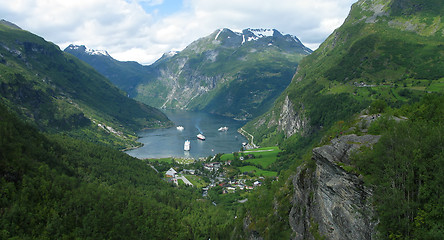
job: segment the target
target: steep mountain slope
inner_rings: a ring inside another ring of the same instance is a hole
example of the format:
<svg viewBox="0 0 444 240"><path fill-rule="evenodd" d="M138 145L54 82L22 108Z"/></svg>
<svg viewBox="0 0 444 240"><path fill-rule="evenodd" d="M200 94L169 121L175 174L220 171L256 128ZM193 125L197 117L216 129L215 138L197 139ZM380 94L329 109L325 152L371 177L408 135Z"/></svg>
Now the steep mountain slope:
<svg viewBox="0 0 444 240"><path fill-rule="evenodd" d="M158 110L128 98L105 78L89 66L70 55L64 53L56 46L33 34L5 24L0 24L0 94L2 101L11 109L43 130L50 132L58 132L63 131L70 135L88 138L93 141L109 143L121 147L135 144L136 137L134 131L149 127L159 127L169 125L170 122L165 115Z"/></svg>
<svg viewBox="0 0 444 240"><path fill-rule="evenodd" d="M426 92L444 92L444 20L441 16L444 10L442 1L408 1L404 0L384 1L372 1L366 0L354 4L348 17L342 26L335 31L316 51L301 62L291 84L279 98L272 110L246 126L247 131L253 134L258 142L264 144L274 144L297 133L305 135L329 126L334 122L344 118L368 105L368 102L377 99L382 99L392 106L398 106L406 102L415 101Z"/></svg>
<svg viewBox="0 0 444 240"><path fill-rule="evenodd" d="M189 188L175 188L165 181L145 162L131 157L115 149L62 135L44 135L9 112L1 102L0 105L0 239L209 239L222 239L232 226L233 214L218 206L213 206L209 200L199 199L201 194Z"/></svg>
<svg viewBox="0 0 444 240"><path fill-rule="evenodd" d="M81 46L69 46L65 51L71 53L90 64L114 83L136 99L153 106L164 108L201 110L241 119L250 119L264 112L281 92L287 87L296 69L298 62L312 51L304 46L296 37L289 35L283 35L276 30L252 29L247 29L240 32L234 32L228 29L219 29L210 35L194 42L182 51L166 53L163 57L153 64L145 67L116 61L106 54L98 54Z"/></svg>
<svg viewBox="0 0 444 240"><path fill-rule="evenodd" d="M311 52L308 48L304 47L298 39L289 35L283 35L276 30L262 30L245 29L242 33L234 32L228 29L220 29L211 34L192 43L182 51L176 54L166 55L151 66L155 74L153 82L140 84L137 90L138 94L136 99L159 107L203 110L213 113L241 119L251 118L263 112L285 88L288 84L299 62L303 57Z"/></svg>
<svg viewBox="0 0 444 240"><path fill-rule="evenodd" d="M444 157L443 124L444 60L444 20L440 19L444 11L444 1L377 0L360 0L353 6L345 23L338 29L313 53L302 61L292 82L276 102L270 111L243 127L254 135L255 144L279 144L284 149L278 162L281 171L278 180L266 189L262 189L248 202L242 221L244 229L238 234L244 238L267 239L283 238L300 239L441 239L444 235L443 227L444 219L440 211L444 205L441 186Z"/></svg>
<svg viewBox="0 0 444 240"><path fill-rule="evenodd" d="M63 51L73 55L89 64L96 70L110 80L110 81L121 89L128 93L129 97L134 97L136 93L136 88L139 82L149 82L150 71L148 67L141 65L136 62L124 62L118 61L113 58L105 51L95 50L87 48L84 46L70 45Z"/></svg>

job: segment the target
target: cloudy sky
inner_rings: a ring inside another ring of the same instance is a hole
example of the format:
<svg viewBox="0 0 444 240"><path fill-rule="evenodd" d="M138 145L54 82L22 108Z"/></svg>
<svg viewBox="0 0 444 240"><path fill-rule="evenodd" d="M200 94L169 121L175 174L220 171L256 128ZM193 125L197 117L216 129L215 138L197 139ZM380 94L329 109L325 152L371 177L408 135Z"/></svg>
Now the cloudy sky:
<svg viewBox="0 0 444 240"><path fill-rule="evenodd" d="M201 0L11 0L0 0L0 17L59 45L62 50L70 44L81 44L93 49L106 50L115 58L122 61L132 60L144 64L149 64L161 57L164 52L183 49L194 40L208 35L220 28L229 28L235 30L241 30L247 28L273 28L285 33L295 35L308 47L315 49L338 27L344 22L352 4L358 0Z"/></svg>

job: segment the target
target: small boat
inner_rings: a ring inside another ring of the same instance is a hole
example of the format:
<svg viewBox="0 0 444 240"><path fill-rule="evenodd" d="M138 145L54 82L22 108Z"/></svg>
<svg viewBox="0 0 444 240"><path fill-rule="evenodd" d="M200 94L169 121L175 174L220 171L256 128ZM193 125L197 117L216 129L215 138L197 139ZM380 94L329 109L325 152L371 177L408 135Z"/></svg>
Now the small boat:
<svg viewBox="0 0 444 240"><path fill-rule="evenodd" d="M228 131L228 127L224 126L226 127L220 127L218 130L218 131L223 132L224 131Z"/></svg>
<svg viewBox="0 0 444 240"><path fill-rule="evenodd" d="M177 130L182 131L184 130L184 127L182 126L177 126L177 128L176 126Z"/></svg>
<svg viewBox="0 0 444 240"><path fill-rule="evenodd" d="M190 151L190 141L188 140L186 140L184 144L184 151Z"/></svg>
<svg viewBox="0 0 444 240"><path fill-rule="evenodd" d="M205 136L200 133L197 135L197 138L201 140L205 140Z"/></svg>

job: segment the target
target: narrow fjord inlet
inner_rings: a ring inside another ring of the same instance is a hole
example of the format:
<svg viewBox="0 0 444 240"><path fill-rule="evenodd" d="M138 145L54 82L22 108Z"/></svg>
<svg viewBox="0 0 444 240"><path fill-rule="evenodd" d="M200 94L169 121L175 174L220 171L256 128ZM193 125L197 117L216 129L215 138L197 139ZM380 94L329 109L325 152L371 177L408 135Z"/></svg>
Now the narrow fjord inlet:
<svg viewBox="0 0 444 240"><path fill-rule="evenodd" d="M138 134L141 138L138 140L145 146L125 152L128 154L141 159L148 158L165 158L169 157L180 158L194 158L196 159L204 157L213 156L218 153L230 153L240 151L242 144L248 141L240 134L237 131L246 121L238 121L225 117L202 112L197 112L176 110L166 111L165 112L169 119L175 123L174 127L163 129L151 129L142 131ZM190 140L190 151L184 151L184 142ZM205 141L200 140L196 137L199 133L205 135ZM228 127L228 131L219 131L219 128ZM176 126L184 127L178 129Z"/></svg>

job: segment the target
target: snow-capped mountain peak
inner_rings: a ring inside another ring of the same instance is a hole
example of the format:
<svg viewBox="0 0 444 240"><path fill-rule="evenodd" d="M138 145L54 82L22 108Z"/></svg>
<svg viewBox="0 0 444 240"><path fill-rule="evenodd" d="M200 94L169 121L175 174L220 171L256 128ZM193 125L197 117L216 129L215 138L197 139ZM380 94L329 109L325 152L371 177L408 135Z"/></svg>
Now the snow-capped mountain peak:
<svg viewBox="0 0 444 240"><path fill-rule="evenodd" d="M110 57L110 56L107 51L103 50L96 50L85 47L87 46L81 45L74 45L72 44L68 46L67 49L77 51L82 51L86 53L86 54L93 55L101 55Z"/></svg>
<svg viewBox="0 0 444 240"><path fill-rule="evenodd" d="M100 55L109 56L108 52L105 50L97 50L86 48L86 51L85 52L92 55Z"/></svg>

